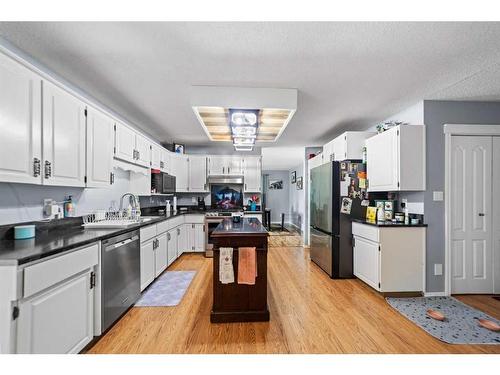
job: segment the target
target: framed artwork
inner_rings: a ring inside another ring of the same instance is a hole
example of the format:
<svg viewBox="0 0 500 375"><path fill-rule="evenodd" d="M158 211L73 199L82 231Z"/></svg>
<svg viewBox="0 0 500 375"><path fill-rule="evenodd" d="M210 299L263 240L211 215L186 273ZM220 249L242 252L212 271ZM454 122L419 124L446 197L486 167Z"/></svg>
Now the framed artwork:
<svg viewBox="0 0 500 375"><path fill-rule="evenodd" d="M302 190L303 188L303 177L298 177L296 180L297 191L298 190Z"/></svg>
<svg viewBox="0 0 500 375"><path fill-rule="evenodd" d="M283 189L283 180L270 180L268 189L269 188L271 190L279 190Z"/></svg>
<svg viewBox="0 0 500 375"><path fill-rule="evenodd" d="M296 183L296 171L293 171L291 174L291 182L292 184Z"/></svg>
<svg viewBox="0 0 500 375"><path fill-rule="evenodd" d="M186 145L174 143L173 150L173 152L180 154L184 154L185 146Z"/></svg>

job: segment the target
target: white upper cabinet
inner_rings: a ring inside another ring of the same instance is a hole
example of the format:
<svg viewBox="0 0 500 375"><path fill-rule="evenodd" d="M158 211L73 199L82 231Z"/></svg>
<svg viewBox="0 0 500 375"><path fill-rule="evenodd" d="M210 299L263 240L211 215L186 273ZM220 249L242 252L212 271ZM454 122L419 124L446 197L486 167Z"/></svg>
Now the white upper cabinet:
<svg viewBox="0 0 500 375"><path fill-rule="evenodd" d="M112 164L114 143L113 142L113 136L114 120L100 112L90 107L87 110L87 154L86 170L87 180L87 187L106 187L114 182L114 177L112 173L113 168Z"/></svg>
<svg viewBox="0 0 500 375"><path fill-rule="evenodd" d="M115 158L126 161L134 163L136 158L135 139L135 131L128 127L120 123L117 123L115 133Z"/></svg>
<svg viewBox="0 0 500 375"><path fill-rule="evenodd" d="M187 155L177 154L174 153L170 155L171 168L170 166L170 174L176 177L176 192L189 192L189 164Z"/></svg>
<svg viewBox="0 0 500 375"><path fill-rule="evenodd" d="M120 123L116 123L115 140L115 158L149 168L151 165L151 150L152 144L148 139L127 126Z"/></svg>
<svg viewBox="0 0 500 375"><path fill-rule="evenodd" d="M207 157L200 155L191 155L188 157L189 163L189 192L208 192L207 175Z"/></svg>
<svg viewBox="0 0 500 375"><path fill-rule="evenodd" d="M171 174L171 154L168 150L162 149L160 155L160 168L162 172L166 173Z"/></svg>
<svg viewBox="0 0 500 375"><path fill-rule="evenodd" d="M255 193L260 193L262 190L261 175L262 177L261 166L261 157L245 157L243 162L244 180L244 192Z"/></svg>
<svg viewBox="0 0 500 375"><path fill-rule="evenodd" d="M151 147L151 168L156 169L162 169L163 157L162 153L164 152L162 147L152 144Z"/></svg>
<svg viewBox="0 0 500 375"><path fill-rule="evenodd" d="M243 175L243 160L240 156L224 155L215 155L209 157L208 162L208 167L209 175Z"/></svg>
<svg viewBox="0 0 500 375"><path fill-rule="evenodd" d="M425 191L425 125L404 125L394 127L380 134L374 136L366 140L367 154L367 165L368 191Z"/></svg>
<svg viewBox="0 0 500 375"><path fill-rule="evenodd" d="M365 140L370 137L375 135L375 132L348 131L337 137L323 146L323 162L349 160L361 160L363 155L363 149L365 146Z"/></svg>
<svg viewBox="0 0 500 375"><path fill-rule="evenodd" d="M42 158L41 151L41 79L29 70L0 53L0 56L0 107L0 181L6 182L41 183L41 162Z"/></svg>
<svg viewBox="0 0 500 375"><path fill-rule="evenodd" d="M136 163L142 166L146 167L150 167L151 163L151 142L147 138L143 136L136 132L136 148L137 152Z"/></svg>
<svg viewBox="0 0 500 375"><path fill-rule="evenodd" d="M241 157L237 156L228 156L228 173L226 174L233 175L243 175L243 160Z"/></svg>
<svg viewBox="0 0 500 375"><path fill-rule="evenodd" d="M85 104L74 96L44 80L43 85L43 173L44 177L43 184L52 185L85 187L85 132Z"/></svg>

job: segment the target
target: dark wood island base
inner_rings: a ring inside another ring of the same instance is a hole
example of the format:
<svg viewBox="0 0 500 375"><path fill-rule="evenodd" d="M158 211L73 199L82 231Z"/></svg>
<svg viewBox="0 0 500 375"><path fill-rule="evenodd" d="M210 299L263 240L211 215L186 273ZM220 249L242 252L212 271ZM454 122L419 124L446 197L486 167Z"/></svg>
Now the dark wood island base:
<svg viewBox="0 0 500 375"><path fill-rule="evenodd" d="M233 223L231 219L225 219L212 233L214 245L213 270L213 305L210 317L211 323L246 322L269 321L270 317L267 302L267 265L268 233L258 219L250 219L242 218L240 223ZM238 247L256 247L256 254L257 274L254 285L238 284ZM234 283L222 284L219 279L219 259L221 247L233 247L233 255Z"/></svg>

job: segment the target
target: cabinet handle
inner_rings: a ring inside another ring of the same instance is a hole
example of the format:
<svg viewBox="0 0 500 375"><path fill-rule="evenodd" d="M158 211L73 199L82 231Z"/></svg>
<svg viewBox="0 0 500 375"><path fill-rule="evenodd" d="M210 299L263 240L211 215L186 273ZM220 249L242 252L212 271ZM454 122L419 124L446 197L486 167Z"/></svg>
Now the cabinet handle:
<svg viewBox="0 0 500 375"><path fill-rule="evenodd" d="M223 167L223 174L225 174L225 167Z"/></svg>
<svg viewBox="0 0 500 375"><path fill-rule="evenodd" d="M170 242L171 237L170 233L167 233L167 238Z"/></svg>
<svg viewBox="0 0 500 375"><path fill-rule="evenodd" d="M112 171L110 174L110 185L114 184L114 174Z"/></svg>
<svg viewBox="0 0 500 375"><path fill-rule="evenodd" d="M247 184L245 182L245 190L247 190Z"/></svg>
<svg viewBox="0 0 500 375"><path fill-rule="evenodd" d="M34 159L33 166L33 173L34 177L36 177L40 176L41 168L41 164L40 159L39 159L35 157Z"/></svg>
<svg viewBox="0 0 500 375"><path fill-rule="evenodd" d="M478 214L480 217L484 217L485 215L485 213L480 213Z"/></svg>
<svg viewBox="0 0 500 375"><path fill-rule="evenodd" d="M180 235L180 230L181 229L177 228L177 234Z"/></svg>
<svg viewBox="0 0 500 375"><path fill-rule="evenodd" d="M51 162L50 162L46 160L45 163L45 177L46 179L50 178L52 174L51 171Z"/></svg>
<svg viewBox="0 0 500 375"><path fill-rule="evenodd" d="M137 151L137 158L139 161L140 157L140 151Z"/></svg>
<svg viewBox="0 0 500 375"><path fill-rule="evenodd" d="M153 250L157 249L156 248L156 239L154 239L152 243L153 245Z"/></svg>

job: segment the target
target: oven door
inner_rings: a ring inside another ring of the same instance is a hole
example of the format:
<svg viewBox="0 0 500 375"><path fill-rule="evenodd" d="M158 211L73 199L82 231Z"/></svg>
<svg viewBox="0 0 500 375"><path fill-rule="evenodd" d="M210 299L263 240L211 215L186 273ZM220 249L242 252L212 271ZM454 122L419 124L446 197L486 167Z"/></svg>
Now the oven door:
<svg viewBox="0 0 500 375"><path fill-rule="evenodd" d="M213 241L211 237L212 233L223 220L223 218L215 217L211 218L206 218L205 221L205 250L207 254L207 256L211 256L213 253Z"/></svg>

